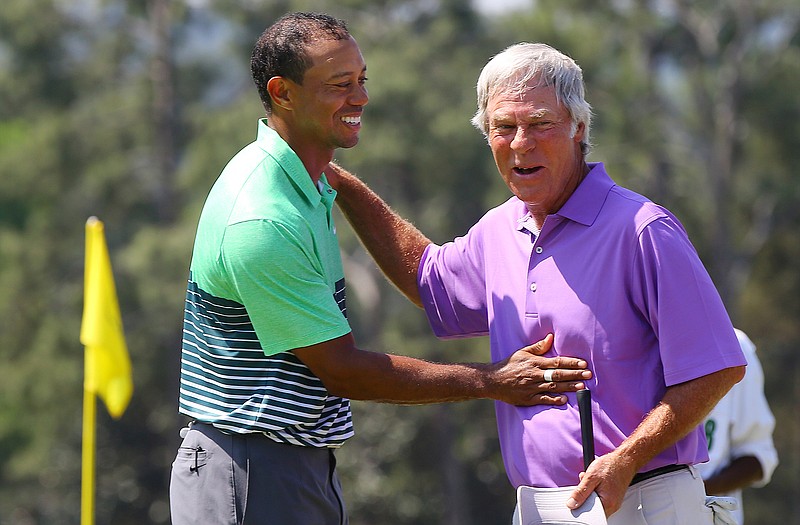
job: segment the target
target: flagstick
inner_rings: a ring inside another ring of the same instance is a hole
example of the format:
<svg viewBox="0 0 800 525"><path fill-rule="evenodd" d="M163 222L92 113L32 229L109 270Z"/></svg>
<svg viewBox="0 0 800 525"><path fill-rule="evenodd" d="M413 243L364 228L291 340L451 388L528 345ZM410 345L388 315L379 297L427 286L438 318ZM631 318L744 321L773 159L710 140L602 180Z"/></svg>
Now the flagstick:
<svg viewBox="0 0 800 525"><path fill-rule="evenodd" d="M86 384L84 384L83 419L82 462L81 519L81 525L94 525L95 512L94 514L95 486L94 480L95 472L95 440L96 418L96 396ZM88 369L93 361L89 356L85 355L85 378L93 377ZM89 353L91 349L87 348L85 353Z"/></svg>
<svg viewBox="0 0 800 525"><path fill-rule="evenodd" d="M85 346L82 459L81 502L81 525L95 525L96 406L98 396L102 398L111 416L116 420L123 414L130 400L133 388L130 362L127 351L109 256L104 236L103 223L95 217L90 217L86 224L86 243L84 289L84 307L79 341Z"/></svg>

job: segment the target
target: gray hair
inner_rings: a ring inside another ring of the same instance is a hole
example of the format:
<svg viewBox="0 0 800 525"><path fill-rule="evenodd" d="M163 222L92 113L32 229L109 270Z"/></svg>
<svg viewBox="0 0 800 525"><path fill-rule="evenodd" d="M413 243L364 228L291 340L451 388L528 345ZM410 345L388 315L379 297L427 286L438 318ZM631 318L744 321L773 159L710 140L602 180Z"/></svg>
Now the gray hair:
<svg viewBox="0 0 800 525"><path fill-rule="evenodd" d="M511 46L495 56L484 66L477 83L477 111L470 122L488 138L488 116L486 112L489 99L503 91L523 90L530 80L538 77L539 85L554 86L557 101L565 106L570 114L572 122L571 131L574 136L580 123L584 124L584 135L580 145L584 157L592 148L589 140L592 114L590 105L585 99L583 78L581 69L574 60L546 44L522 42Z"/></svg>

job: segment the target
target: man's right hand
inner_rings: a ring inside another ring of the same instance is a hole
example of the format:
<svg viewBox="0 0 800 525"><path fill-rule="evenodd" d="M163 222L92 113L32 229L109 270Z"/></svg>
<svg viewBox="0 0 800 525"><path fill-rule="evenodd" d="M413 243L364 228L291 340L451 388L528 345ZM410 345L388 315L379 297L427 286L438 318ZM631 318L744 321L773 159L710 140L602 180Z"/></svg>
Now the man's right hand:
<svg viewBox="0 0 800 525"><path fill-rule="evenodd" d="M494 369L489 375L497 391L491 397L513 405L526 406L541 404L552 405L560 405L566 403L566 396L559 393L576 391L585 388L583 381L592 378L592 373L587 368L587 362L583 359L561 356L551 358L541 357L551 349L553 342L553 334L548 334L543 340L518 350L504 361L491 365Z"/></svg>

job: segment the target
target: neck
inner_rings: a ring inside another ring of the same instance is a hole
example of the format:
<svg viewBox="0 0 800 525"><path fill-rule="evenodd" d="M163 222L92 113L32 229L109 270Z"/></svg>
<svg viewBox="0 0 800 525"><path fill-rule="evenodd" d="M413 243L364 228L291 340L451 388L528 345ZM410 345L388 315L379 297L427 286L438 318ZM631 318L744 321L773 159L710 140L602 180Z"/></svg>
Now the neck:
<svg viewBox="0 0 800 525"><path fill-rule="evenodd" d="M282 119L272 116L267 119L267 125L278 133L278 134L290 147L300 159L314 183L318 182L324 170L333 159L334 151L319 147L313 144L310 144L298 139L293 131L293 128Z"/></svg>
<svg viewBox="0 0 800 525"><path fill-rule="evenodd" d="M589 166L585 161L581 161L579 167L571 178L570 182L566 185L559 199L551 205L546 207L539 203L526 202L526 205L537 228L541 230L547 216L556 212L565 204L588 174L590 170Z"/></svg>

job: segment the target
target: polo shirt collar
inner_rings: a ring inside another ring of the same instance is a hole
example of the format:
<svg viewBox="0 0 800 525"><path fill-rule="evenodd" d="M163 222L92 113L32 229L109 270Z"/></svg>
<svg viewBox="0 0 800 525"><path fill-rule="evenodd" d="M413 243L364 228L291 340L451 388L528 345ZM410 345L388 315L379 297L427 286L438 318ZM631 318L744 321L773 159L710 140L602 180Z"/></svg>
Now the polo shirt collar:
<svg viewBox="0 0 800 525"><path fill-rule="evenodd" d="M300 159L287 143L282 139L278 133L267 125L267 118L261 118L258 123L256 144L278 163L301 194L313 206L319 204L322 199L320 192L314 184L308 172Z"/></svg>
<svg viewBox="0 0 800 525"><path fill-rule="evenodd" d="M563 206L554 215L588 226L592 224L599 214L606 199L608 193L615 184L606 172L602 162L588 163L590 171ZM517 220L517 230L521 231L526 230L538 237L540 232L536 230L532 217L523 202L518 200L521 207L519 216Z"/></svg>
<svg viewBox="0 0 800 525"><path fill-rule="evenodd" d="M572 221L588 226L592 224L600 213L609 192L616 185L606 172L603 163L588 163L590 168L589 172L557 214Z"/></svg>

